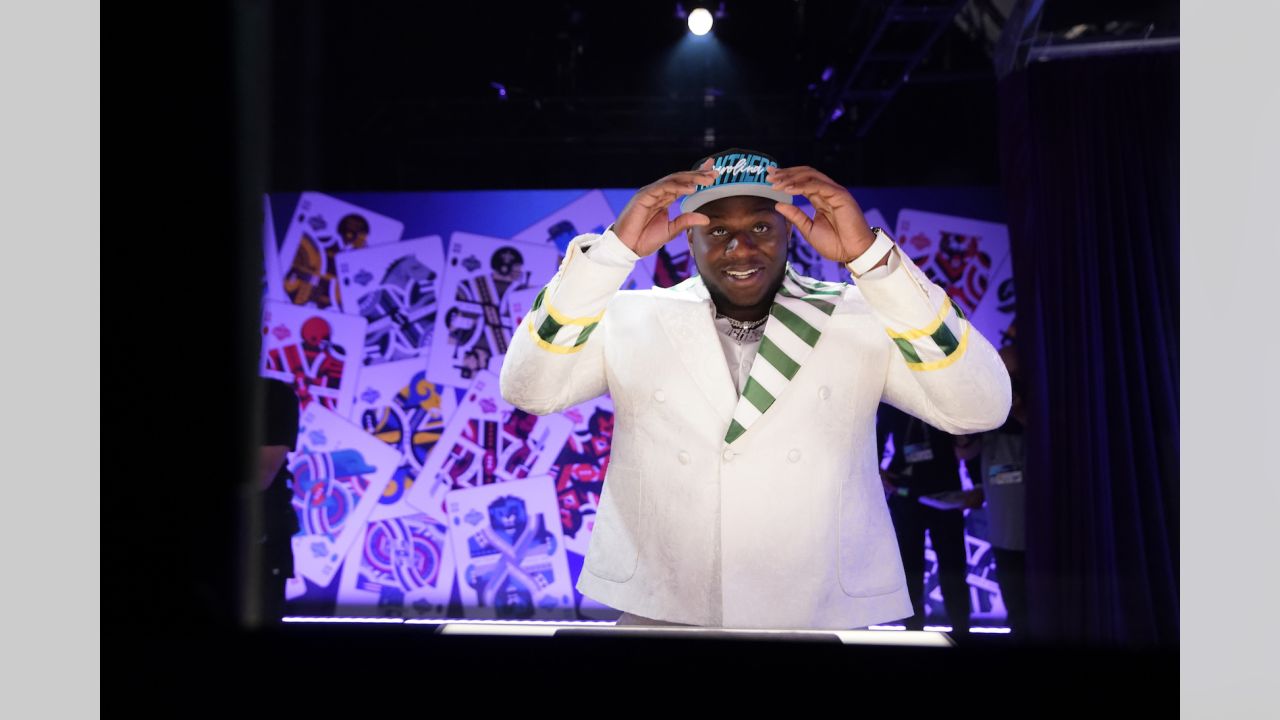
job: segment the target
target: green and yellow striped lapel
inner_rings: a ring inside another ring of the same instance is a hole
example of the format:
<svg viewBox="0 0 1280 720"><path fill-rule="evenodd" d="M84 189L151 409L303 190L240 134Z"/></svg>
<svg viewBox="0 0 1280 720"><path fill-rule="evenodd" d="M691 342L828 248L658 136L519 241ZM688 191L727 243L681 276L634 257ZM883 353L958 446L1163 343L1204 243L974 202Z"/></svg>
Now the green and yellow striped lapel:
<svg viewBox="0 0 1280 720"><path fill-rule="evenodd" d="M725 439L726 443L732 443L747 431L780 397L814 348L834 310L836 301L842 293L842 285L821 282L798 275L788 263L781 286L774 300L757 355L753 363L747 382L735 408Z"/></svg>

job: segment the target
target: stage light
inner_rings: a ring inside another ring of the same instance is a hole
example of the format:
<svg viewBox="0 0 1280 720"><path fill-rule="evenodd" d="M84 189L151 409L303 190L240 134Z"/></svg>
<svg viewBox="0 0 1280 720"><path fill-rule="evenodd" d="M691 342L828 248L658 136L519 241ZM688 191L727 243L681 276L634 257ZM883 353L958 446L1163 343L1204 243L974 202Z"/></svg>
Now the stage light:
<svg viewBox="0 0 1280 720"><path fill-rule="evenodd" d="M705 35L711 30L713 23L713 18L710 12L703 8L697 8L688 14L688 26L691 32L695 35L701 36Z"/></svg>

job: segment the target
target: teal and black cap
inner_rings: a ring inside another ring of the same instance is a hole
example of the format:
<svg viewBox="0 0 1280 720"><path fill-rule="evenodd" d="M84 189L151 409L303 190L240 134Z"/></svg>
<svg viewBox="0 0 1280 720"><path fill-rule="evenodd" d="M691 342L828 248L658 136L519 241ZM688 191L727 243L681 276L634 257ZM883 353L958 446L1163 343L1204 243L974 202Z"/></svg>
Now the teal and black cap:
<svg viewBox="0 0 1280 720"><path fill-rule="evenodd" d="M705 204L725 197L745 195L762 197L789 204L794 204L793 195L774 190L766 178L767 167L778 167L778 162L771 156L760 152L732 147L709 156L713 161L713 166L717 171L717 180L709 186L698 185L692 194L682 199L680 207L682 213L693 211ZM696 162L692 169L697 169L707 160L706 156Z"/></svg>

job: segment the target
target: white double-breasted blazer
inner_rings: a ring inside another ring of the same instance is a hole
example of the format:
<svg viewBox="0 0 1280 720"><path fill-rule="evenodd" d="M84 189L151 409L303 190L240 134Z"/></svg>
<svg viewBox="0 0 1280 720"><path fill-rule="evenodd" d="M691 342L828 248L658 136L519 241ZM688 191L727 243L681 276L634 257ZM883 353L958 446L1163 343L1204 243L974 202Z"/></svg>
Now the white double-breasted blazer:
<svg viewBox="0 0 1280 720"><path fill-rule="evenodd" d="M896 540L881 484L875 426L877 405L885 401L949 433L969 434L1001 426L1010 408L1008 373L992 346L965 319L959 307L895 248L895 263L849 283L822 283L787 270L745 391L739 396L717 336L709 293L697 276L670 289L618 291L629 270L595 262L582 249L617 238L585 234L574 240L558 272L540 295L514 336L501 371L501 395L528 413L549 414L608 392L616 409L612 452L588 555L577 586L586 595L615 608L670 622L741 628L858 628L912 614Z"/></svg>

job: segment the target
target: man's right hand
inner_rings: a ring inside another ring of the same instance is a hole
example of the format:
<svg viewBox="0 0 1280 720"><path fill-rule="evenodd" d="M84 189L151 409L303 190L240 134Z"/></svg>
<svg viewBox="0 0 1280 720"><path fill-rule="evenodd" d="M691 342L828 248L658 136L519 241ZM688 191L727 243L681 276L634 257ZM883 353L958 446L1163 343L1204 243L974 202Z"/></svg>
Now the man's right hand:
<svg viewBox="0 0 1280 720"><path fill-rule="evenodd" d="M711 185L718 176L709 157L698 170L687 171L674 173L640 189L630 200L614 224L614 232L633 252L642 257L652 254L680 233L694 226L710 224L708 216L696 212L685 213L669 221L669 207L679 196L692 194L698 185Z"/></svg>

